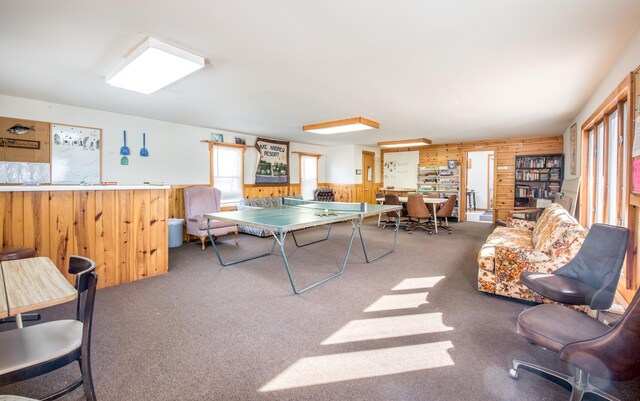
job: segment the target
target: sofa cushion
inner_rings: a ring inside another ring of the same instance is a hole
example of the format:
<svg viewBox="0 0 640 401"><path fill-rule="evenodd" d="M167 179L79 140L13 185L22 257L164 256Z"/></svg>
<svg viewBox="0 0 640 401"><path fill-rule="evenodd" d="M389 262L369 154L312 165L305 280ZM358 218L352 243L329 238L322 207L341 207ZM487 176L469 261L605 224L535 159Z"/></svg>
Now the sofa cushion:
<svg viewBox="0 0 640 401"><path fill-rule="evenodd" d="M532 249L532 232L529 230L524 230L507 227L497 227L489 236L479 252L478 257L478 261L480 268L490 272L493 272L495 268L494 260L495 256L495 247L499 245L512 248L528 249Z"/></svg>
<svg viewBox="0 0 640 401"><path fill-rule="evenodd" d="M534 249L549 254L553 254L556 249L565 248L578 238L586 236L586 230L563 208L557 204L551 204L546 208L534 227L532 234L532 241Z"/></svg>

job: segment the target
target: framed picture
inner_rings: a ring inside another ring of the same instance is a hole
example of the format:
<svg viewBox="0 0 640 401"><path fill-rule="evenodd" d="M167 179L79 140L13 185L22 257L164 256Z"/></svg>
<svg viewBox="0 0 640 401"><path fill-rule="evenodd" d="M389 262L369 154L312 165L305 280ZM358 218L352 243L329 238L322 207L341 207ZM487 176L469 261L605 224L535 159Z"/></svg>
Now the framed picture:
<svg viewBox="0 0 640 401"><path fill-rule="evenodd" d="M241 137L235 137L235 143L238 144L242 145L246 145L246 141L245 138Z"/></svg>
<svg viewBox="0 0 640 401"><path fill-rule="evenodd" d="M448 169L456 169L457 167L457 161L455 160L448 160L447 167L448 165Z"/></svg>
<svg viewBox="0 0 640 401"><path fill-rule="evenodd" d="M576 176L577 154L577 123L574 123L570 128L570 141L569 158L570 174Z"/></svg>
<svg viewBox="0 0 640 401"><path fill-rule="evenodd" d="M259 154L258 164L256 169L255 186L280 186L289 184L289 142L263 138L257 138L255 147Z"/></svg>
<svg viewBox="0 0 640 401"><path fill-rule="evenodd" d="M219 133L212 133L211 135L213 143L214 142L224 142L224 135Z"/></svg>

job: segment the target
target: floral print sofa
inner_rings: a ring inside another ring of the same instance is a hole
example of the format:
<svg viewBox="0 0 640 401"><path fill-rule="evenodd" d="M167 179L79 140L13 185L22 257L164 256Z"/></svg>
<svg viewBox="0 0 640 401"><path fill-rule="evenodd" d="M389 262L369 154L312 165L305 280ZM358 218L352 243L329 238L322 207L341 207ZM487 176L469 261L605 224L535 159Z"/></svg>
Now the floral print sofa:
<svg viewBox="0 0 640 401"><path fill-rule="evenodd" d="M557 204L550 204L536 222L508 219L506 227L497 227L490 235L478 254L478 290L486 292L541 303L549 301L520 283L520 272L527 271L550 273L561 267L572 259L578 252L587 234L587 230L580 225L564 208Z"/></svg>

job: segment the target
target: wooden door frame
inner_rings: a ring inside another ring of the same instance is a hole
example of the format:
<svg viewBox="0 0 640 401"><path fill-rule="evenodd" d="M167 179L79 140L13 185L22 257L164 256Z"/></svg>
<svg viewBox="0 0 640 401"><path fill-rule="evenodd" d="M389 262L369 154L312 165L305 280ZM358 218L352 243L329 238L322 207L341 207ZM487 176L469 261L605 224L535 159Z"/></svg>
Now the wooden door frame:
<svg viewBox="0 0 640 401"><path fill-rule="evenodd" d="M494 172L493 170L494 188L497 181L497 161L496 163L497 148L493 147L483 147L480 149L468 149L462 150L462 166L460 176L460 191L459 212L459 222L466 221L467 201L467 176L468 152L492 152L494 157ZM496 202L494 201L492 208L486 208L492 211L492 223L495 224L496 216Z"/></svg>
<svg viewBox="0 0 640 401"><path fill-rule="evenodd" d="M362 153L362 187L364 200L368 203L369 199L366 199L365 190L366 175L365 162L365 155L373 157L372 165L371 163L372 171L372 175L371 186L374 193L375 193L376 184L375 167L375 152L363 150ZM374 196L373 204L375 202L375 194Z"/></svg>
<svg viewBox="0 0 640 401"><path fill-rule="evenodd" d="M489 179L489 175L491 168L491 161L493 158L494 169L495 171L495 151L493 154L489 155L488 159L487 172L488 183L487 184L487 193L488 197L487 202L487 210L491 210L493 206L490 206L496 203L493 200L494 195L491 191L491 187ZM495 191L495 173L492 181L493 181L494 189L494 193ZM490 198L489 194L491 194ZM491 202L488 201L491 200Z"/></svg>

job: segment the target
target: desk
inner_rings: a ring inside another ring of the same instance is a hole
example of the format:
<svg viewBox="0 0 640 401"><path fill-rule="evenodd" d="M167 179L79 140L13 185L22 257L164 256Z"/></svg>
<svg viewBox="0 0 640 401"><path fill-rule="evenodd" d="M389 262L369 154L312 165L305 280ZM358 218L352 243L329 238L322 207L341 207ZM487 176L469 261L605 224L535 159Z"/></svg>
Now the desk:
<svg viewBox="0 0 640 401"><path fill-rule="evenodd" d="M3 281L3 290L6 296L7 316L16 316L16 324L18 328L22 328L21 313L28 312L68 302L77 298L77 292L48 257L37 257L11 261L1 262Z"/></svg>
<svg viewBox="0 0 640 401"><path fill-rule="evenodd" d="M432 198L424 196L423 197L424 202L432 205L432 214L434 219L435 231L438 234L438 226L436 212L437 214L436 207L439 204L445 203L447 200L447 198ZM401 203L408 203L408 197L400 196L398 198ZM376 201L380 203L384 203L384 198L376 198Z"/></svg>
<svg viewBox="0 0 640 401"><path fill-rule="evenodd" d="M221 266L228 266L271 255L278 244L289 280L294 293L299 294L337 277L343 273L350 253L354 236L357 228L361 242L366 262L370 263L393 252L396 248L399 219L396 223L396 227L391 247L383 253L374 257L369 257L361 229L362 221L366 217L401 209L400 205L377 205L362 203L307 201L300 199L283 197L282 202L283 207L254 209L203 214L207 220L209 236L214 251ZM301 289L296 286L284 247L286 237L289 232L294 239L295 245L299 248L327 240L330 234L332 223L347 222L352 222L352 231L345 256L342 265L341 270ZM211 220L215 220L264 229L272 233L274 241L269 252L233 261L224 261L212 236L209 229ZM295 236L295 232L302 229L328 225L326 237L316 240L300 244Z"/></svg>

